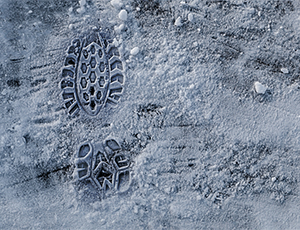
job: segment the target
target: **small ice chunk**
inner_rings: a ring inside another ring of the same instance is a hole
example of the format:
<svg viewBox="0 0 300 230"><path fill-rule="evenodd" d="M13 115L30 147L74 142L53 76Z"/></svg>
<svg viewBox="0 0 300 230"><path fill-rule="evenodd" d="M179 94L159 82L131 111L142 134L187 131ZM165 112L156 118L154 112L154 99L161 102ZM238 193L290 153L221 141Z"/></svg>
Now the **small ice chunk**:
<svg viewBox="0 0 300 230"><path fill-rule="evenodd" d="M258 94L265 94L265 93L267 89L265 86L260 83L261 82L256 81L254 84L255 90Z"/></svg>
<svg viewBox="0 0 300 230"><path fill-rule="evenodd" d="M175 26L181 27L179 26L182 26L181 17L180 16L175 20L175 24L174 22Z"/></svg>
<svg viewBox="0 0 300 230"><path fill-rule="evenodd" d="M139 7L138 7L136 7L136 11L138 11L139 13L140 9Z"/></svg>
<svg viewBox="0 0 300 230"><path fill-rule="evenodd" d="M281 68L281 72L287 74L289 73L289 70L286 68Z"/></svg>
<svg viewBox="0 0 300 230"><path fill-rule="evenodd" d="M191 23L193 21L194 17L193 13L189 13L188 15L188 19Z"/></svg>
<svg viewBox="0 0 300 230"><path fill-rule="evenodd" d="M124 21L126 21L128 16L128 15L127 11L123 9L123 10L120 11L118 16L119 16L120 19Z"/></svg>
<svg viewBox="0 0 300 230"><path fill-rule="evenodd" d="M111 2L110 2L112 6L116 8L120 8L122 6L122 2L119 0L111 0Z"/></svg>
<svg viewBox="0 0 300 230"><path fill-rule="evenodd" d="M33 13L33 11L31 10L29 10L28 13L29 14Z"/></svg>
<svg viewBox="0 0 300 230"><path fill-rule="evenodd" d="M139 53L139 48L138 47L134 47L130 52L130 54L135 56L136 55Z"/></svg>

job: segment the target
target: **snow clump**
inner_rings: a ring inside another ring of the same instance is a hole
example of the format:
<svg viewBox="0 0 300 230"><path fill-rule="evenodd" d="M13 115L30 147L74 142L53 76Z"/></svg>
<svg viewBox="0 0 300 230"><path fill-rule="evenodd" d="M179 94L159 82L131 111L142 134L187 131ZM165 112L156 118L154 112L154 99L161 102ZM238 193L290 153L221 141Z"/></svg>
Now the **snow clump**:
<svg viewBox="0 0 300 230"><path fill-rule="evenodd" d="M77 12L80 13L80 14L85 12L85 8L84 7L86 4L86 0L79 0L80 8L77 9Z"/></svg>
<svg viewBox="0 0 300 230"><path fill-rule="evenodd" d="M265 93L267 89L267 87L266 87L259 82L257 80L254 84L255 90L258 94L265 94Z"/></svg>
<svg viewBox="0 0 300 230"><path fill-rule="evenodd" d="M188 19L191 23L193 21L194 17L195 16L191 13L189 13L188 15Z"/></svg>
<svg viewBox="0 0 300 230"><path fill-rule="evenodd" d="M120 19L124 21L126 21L128 16L128 15L127 11L123 9L123 10L120 11L118 16L119 16Z"/></svg>
<svg viewBox="0 0 300 230"><path fill-rule="evenodd" d="M182 26L181 17L179 16L176 20L174 24L176 24L174 25L179 27Z"/></svg>
<svg viewBox="0 0 300 230"><path fill-rule="evenodd" d="M115 26L114 29L117 34L120 34L121 32L125 27L125 26L126 25L122 24L119 26Z"/></svg>
<svg viewBox="0 0 300 230"><path fill-rule="evenodd" d="M139 48L138 47L134 47L130 52L130 54L135 56L136 55L139 53Z"/></svg>
<svg viewBox="0 0 300 230"><path fill-rule="evenodd" d="M111 2L110 2L113 7L118 8L122 7L123 4L122 3L120 0L111 0Z"/></svg>
<svg viewBox="0 0 300 230"><path fill-rule="evenodd" d="M281 68L281 72L287 74L289 73L289 70L286 68Z"/></svg>

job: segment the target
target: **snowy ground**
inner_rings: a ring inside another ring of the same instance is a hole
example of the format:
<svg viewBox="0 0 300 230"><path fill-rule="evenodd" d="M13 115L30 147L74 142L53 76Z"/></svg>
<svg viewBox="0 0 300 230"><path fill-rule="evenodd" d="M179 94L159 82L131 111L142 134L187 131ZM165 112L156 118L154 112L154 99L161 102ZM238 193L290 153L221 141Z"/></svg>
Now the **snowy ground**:
<svg viewBox="0 0 300 230"><path fill-rule="evenodd" d="M0 86L0 229L7 229L300 229L299 163L300 143L300 46L300 2L296 0L230 0L226 1L202 0L185 1L175 0L89 0L85 1L49 0L36 1L0 0L0 39L1 43ZM95 118L81 112L80 116L70 117L64 107L60 89L61 71L70 41L94 29L100 29L109 33L118 47L125 67L126 80L123 94L117 106L103 108ZM126 193L111 194L103 199L88 196L75 186L73 178L74 156L80 145L85 142L98 143L110 136L119 139L125 153L131 158L132 185Z"/></svg>

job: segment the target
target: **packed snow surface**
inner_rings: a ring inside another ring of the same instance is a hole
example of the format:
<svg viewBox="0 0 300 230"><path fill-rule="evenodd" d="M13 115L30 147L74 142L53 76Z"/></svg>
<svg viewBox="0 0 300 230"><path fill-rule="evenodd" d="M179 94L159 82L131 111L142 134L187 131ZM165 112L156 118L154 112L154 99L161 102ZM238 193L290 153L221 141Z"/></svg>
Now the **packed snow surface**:
<svg viewBox="0 0 300 230"><path fill-rule="evenodd" d="M0 71L0 229L251 229L300 229L300 110L300 26L300 0L230 0L224 1L204 0L59 0L19 1L0 1L0 40L1 44ZM76 175L90 180L80 184ZM74 102L81 96L81 107ZM94 116L93 111L103 105ZM80 111L70 117L73 111ZM100 31L101 37L95 36Z"/></svg>

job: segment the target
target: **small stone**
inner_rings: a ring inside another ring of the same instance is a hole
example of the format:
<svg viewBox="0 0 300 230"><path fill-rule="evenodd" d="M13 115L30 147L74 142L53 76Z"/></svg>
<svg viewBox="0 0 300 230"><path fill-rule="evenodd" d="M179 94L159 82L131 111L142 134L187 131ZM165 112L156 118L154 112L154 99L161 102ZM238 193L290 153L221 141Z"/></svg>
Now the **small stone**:
<svg viewBox="0 0 300 230"><path fill-rule="evenodd" d="M123 9L123 10L120 11L119 15L118 15L121 20L126 21L128 16L128 15L127 11Z"/></svg>

